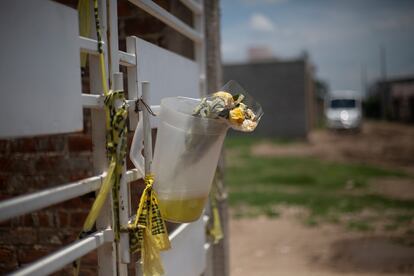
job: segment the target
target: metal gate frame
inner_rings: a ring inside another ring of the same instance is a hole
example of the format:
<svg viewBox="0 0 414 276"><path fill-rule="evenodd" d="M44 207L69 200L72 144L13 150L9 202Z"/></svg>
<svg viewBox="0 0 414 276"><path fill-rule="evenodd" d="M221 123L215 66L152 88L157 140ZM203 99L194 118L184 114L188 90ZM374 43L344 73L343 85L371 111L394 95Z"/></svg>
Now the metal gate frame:
<svg viewBox="0 0 414 276"><path fill-rule="evenodd" d="M0 221L30 213L43 208L99 190L105 176L107 167L104 106L100 76L100 72L97 48L98 44L96 39L79 37L80 51L89 54L90 88L92 94L82 94L82 107L91 109L93 154L93 172L96 176L65 184L38 192L13 198L0 202ZM108 198L98 219L96 232L12 273L12 275L43 275L52 273L62 268L66 265L94 250L98 251L98 269L99 275L117 275L118 270L121 275L128 275L127 265L130 261L128 233L122 234L119 244L114 243L114 233L111 227L112 223L112 201ZM203 1L197 2L193 0L179 0L193 12L194 29L190 27L155 3L149 0L128 0L133 4L193 41L195 48L195 62L199 65L200 79L200 95L206 95L206 76ZM137 57L133 48L129 47L127 52L120 51L118 44L118 29L117 0L99 0L99 7L104 45L105 65L113 84L120 75L120 66L126 66L128 70L128 76L132 76L137 64ZM128 223L130 207L128 183L143 178L137 170L133 169L128 171L124 170L121 184L120 199L120 220L122 226ZM129 94L132 95L131 91L136 85L133 77L128 77ZM185 226L184 224L169 236L178 236ZM130 106L133 107L136 99L129 99ZM159 106L151 106L155 111ZM105 37L108 31L110 40ZM208 250L209 244L204 246ZM117 258L117 247L119 253Z"/></svg>

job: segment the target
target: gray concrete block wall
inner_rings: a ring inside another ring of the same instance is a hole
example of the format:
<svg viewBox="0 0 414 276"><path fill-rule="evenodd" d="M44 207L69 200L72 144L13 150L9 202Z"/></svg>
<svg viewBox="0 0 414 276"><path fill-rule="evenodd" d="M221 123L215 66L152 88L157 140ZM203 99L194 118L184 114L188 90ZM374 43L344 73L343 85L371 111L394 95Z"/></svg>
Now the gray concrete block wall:
<svg viewBox="0 0 414 276"><path fill-rule="evenodd" d="M305 59L289 61L271 61L243 64L229 64L223 66L224 81L235 80L241 84L262 106L264 111L264 115L254 135L269 137L292 138L306 138L309 127L308 108L309 103L307 95L309 89L307 83L307 64Z"/></svg>

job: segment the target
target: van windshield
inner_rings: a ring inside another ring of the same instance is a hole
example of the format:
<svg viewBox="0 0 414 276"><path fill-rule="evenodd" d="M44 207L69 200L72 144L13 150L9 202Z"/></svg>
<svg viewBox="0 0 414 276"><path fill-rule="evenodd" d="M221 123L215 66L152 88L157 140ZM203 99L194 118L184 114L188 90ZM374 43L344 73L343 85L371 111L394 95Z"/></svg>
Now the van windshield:
<svg viewBox="0 0 414 276"><path fill-rule="evenodd" d="M353 99L336 99L331 101L331 108L355 108L356 104L356 101Z"/></svg>

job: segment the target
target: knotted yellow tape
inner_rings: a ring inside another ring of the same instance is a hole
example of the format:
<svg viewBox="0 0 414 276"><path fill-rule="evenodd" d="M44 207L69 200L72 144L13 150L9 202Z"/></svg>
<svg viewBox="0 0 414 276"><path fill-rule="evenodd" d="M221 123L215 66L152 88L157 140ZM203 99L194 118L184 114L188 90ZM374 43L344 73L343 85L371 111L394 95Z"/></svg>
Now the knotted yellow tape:
<svg viewBox="0 0 414 276"><path fill-rule="evenodd" d="M126 144L127 126L127 105L123 91L108 91L107 81L103 48L103 44L99 18L98 1L94 0L94 11L99 58L102 87L105 98L106 136L107 143L106 148L109 161L109 165L108 170L101 188L85 221L81 232L78 238L82 238L91 233L98 216L108 196L109 192L112 187L112 195L114 222L113 227L116 242L120 239L119 198L120 182L125 161L127 142ZM87 28L90 13L88 0L80 0L78 5L79 17L82 19L80 33L85 34L91 30ZM80 267L80 258L73 263L74 270L74 275L78 275Z"/></svg>
<svg viewBox="0 0 414 276"><path fill-rule="evenodd" d="M105 98L106 113L108 114L109 119L107 123L107 152L110 162L106 176L82 228L79 238L83 238L91 232L110 191L112 188L112 196L114 221L113 228L115 235L115 240L118 241L120 237L119 202L119 198L120 182L126 154L126 139L127 127L126 123L127 119L127 105L123 91L110 91ZM78 275L80 266L80 258L74 264L74 275ZM121 105L116 108L116 101L120 101Z"/></svg>
<svg viewBox="0 0 414 276"><path fill-rule="evenodd" d="M212 188L210 194L210 203L212 214L213 222L211 227L208 232L211 237L212 237L213 241L214 245L215 244L219 243L221 239L223 239L224 236L220 219L220 214L218 208L218 199L217 199L219 191L218 188L218 178L217 173L214 178Z"/></svg>
<svg viewBox="0 0 414 276"><path fill-rule="evenodd" d="M152 187L154 180L154 175L147 175L144 179L146 186L141 196L136 216L134 222L128 225L128 229L130 238L130 247L131 253L141 251L141 262L143 274L145 276L155 276L164 274L162 263L160 257L160 251L168 250L171 247L165 223L161 215L158 203L158 199L156 194Z"/></svg>
<svg viewBox="0 0 414 276"><path fill-rule="evenodd" d="M79 0L77 8L78 9L79 27L79 34L84 37L90 37L91 30L90 17L90 5L89 0ZM81 54L81 67L85 67L86 66L87 54L83 52Z"/></svg>

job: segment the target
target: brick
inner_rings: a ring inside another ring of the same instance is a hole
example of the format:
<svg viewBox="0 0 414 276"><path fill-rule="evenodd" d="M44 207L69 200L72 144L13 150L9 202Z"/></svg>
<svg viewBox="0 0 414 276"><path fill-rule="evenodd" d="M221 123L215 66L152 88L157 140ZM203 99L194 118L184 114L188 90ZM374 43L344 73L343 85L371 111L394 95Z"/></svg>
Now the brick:
<svg viewBox="0 0 414 276"><path fill-rule="evenodd" d="M4 246L0 246L0 268L5 272L13 269L17 267L18 264L17 259L16 248L12 246L8 246L2 245Z"/></svg>
<svg viewBox="0 0 414 276"><path fill-rule="evenodd" d="M7 139L3 140L0 140L0 154L7 154L9 152L10 144L10 140L6 140Z"/></svg>
<svg viewBox="0 0 414 276"><path fill-rule="evenodd" d="M88 254L82 257L82 264L84 264L86 266L96 266L98 264L97 257L97 252L95 251L93 251Z"/></svg>
<svg viewBox="0 0 414 276"><path fill-rule="evenodd" d="M39 226L42 227L54 227L55 225L54 217L52 212L50 211L43 211L37 213L39 217Z"/></svg>
<svg viewBox="0 0 414 276"><path fill-rule="evenodd" d="M55 171L57 172L64 169L67 165L67 160L64 155L58 154L60 155L50 156L45 155L39 157L35 165L36 170L45 171Z"/></svg>
<svg viewBox="0 0 414 276"><path fill-rule="evenodd" d="M92 140L90 135L82 134L77 134L73 135L68 136L68 148L70 152L93 151L92 150Z"/></svg>
<svg viewBox="0 0 414 276"><path fill-rule="evenodd" d="M65 211L58 211L55 213L56 219L56 223L59 228L67 227L69 224L69 216L67 212Z"/></svg>
<svg viewBox="0 0 414 276"><path fill-rule="evenodd" d="M98 274L97 267L91 268L83 266L85 267L82 267L81 265L80 274L80 275L85 276L96 276Z"/></svg>
<svg viewBox="0 0 414 276"><path fill-rule="evenodd" d="M25 181L26 179L24 175L15 173L17 174L11 174L8 179L8 184L5 190L7 194L12 195L20 195L26 193L32 189L27 185Z"/></svg>
<svg viewBox="0 0 414 276"><path fill-rule="evenodd" d="M9 177L7 172L2 171L2 169L0 169L0 191L5 190L6 187L8 183L8 179ZM3 194L2 196L4 196Z"/></svg>
<svg viewBox="0 0 414 276"><path fill-rule="evenodd" d="M10 172L12 168L12 164L10 156L3 156L1 157L0 158L0 172L6 172L4 173Z"/></svg>
<svg viewBox="0 0 414 276"><path fill-rule="evenodd" d="M36 171L34 167L35 163L34 158L29 155L23 154L25 155L20 155L15 154L17 155L11 155L7 157L9 166L10 166L7 172L11 173L15 172L16 173L21 173L25 175L31 175L36 173Z"/></svg>
<svg viewBox="0 0 414 276"><path fill-rule="evenodd" d="M8 220L0 222L0 228L3 227L9 227L13 224L11 224L11 220Z"/></svg>
<svg viewBox="0 0 414 276"><path fill-rule="evenodd" d="M31 187L32 191L36 191L41 190L46 188L55 187L69 182L67 178L64 174L66 173L59 168L51 168L45 171L39 171L37 175L30 176L26 176L26 180L27 186ZM63 164L62 167L64 167Z"/></svg>
<svg viewBox="0 0 414 276"><path fill-rule="evenodd" d="M50 276L73 276L73 269L72 264L70 264L66 266L62 269L54 273L50 274ZM80 275L82 275L81 273Z"/></svg>
<svg viewBox="0 0 414 276"><path fill-rule="evenodd" d="M20 216L19 217L15 217L10 219L11 225L11 227L15 228L20 227L21 227L25 226L24 222L24 218Z"/></svg>
<svg viewBox="0 0 414 276"><path fill-rule="evenodd" d="M66 245L75 241L76 241L80 232L80 229L66 228L62 229L60 229L60 238L62 242L62 244Z"/></svg>
<svg viewBox="0 0 414 276"><path fill-rule="evenodd" d="M68 162L67 163L68 165L66 169L70 171L70 173L75 173L79 171L86 171L91 169L92 167L92 163L91 156L90 154L84 155L75 154L71 154Z"/></svg>
<svg viewBox="0 0 414 276"><path fill-rule="evenodd" d="M56 206L59 208L62 208L68 211L73 210L89 210L93 204L94 198L84 196L82 197L78 197L64 202Z"/></svg>
<svg viewBox="0 0 414 276"><path fill-rule="evenodd" d="M61 152L65 150L67 142L67 138L68 134L64 134L62 135L54 135L39 137L37 137L35 141L36 145L36 151L39 152Z"/></svg>
<svg viewBox="0 0 414 276"><path fill-rule="evenodd" d="M29 138L22 138L18 139L10 140L10 152L15 153L27 153L50 152L61 152L65 150L67 141L66 134L61 135L52 135L39 137Z"/></svg>
<svg viewBox="0 0 414 276"><path fill-rule="evenodd" d="M18 152L19 153L31 153L36 152L36 138L19 138L21 139L17 139L11 140L10 147L10 152L14 153Z"/></svg>
<svg viewBox="0 0 414 276"><path fill-rule="evenodd" d="M61 236L62 236L61 231L56 231L56 229L43 228L39 228L41 229L38 229L38 243L42 245L62 245L62 241Z"/></svg>
<svg viewBox="0 0 414 276"><path fill-rule="evenodd" d="M26 226L45 227L54 227L55 225L53 213L50 211L39 211L41 212L37 212L30 214L23 218L24 223L22 224Z"/></svg>
<svg viewBox="0 0 414 276"><path fill-rule="evenodd" d="M0 244L11 244L18 245L33 244L37 242L37 234L35 230L36 229L30 228L18 227L16 228L0 228Z"/></svg>
<svg viewBox="0 0 414 276"><path fill-rule="evenodd" d="M75 228L79 228L80 229L83 225L86 218L88 214L88 211L75 211L70 214L70 226Z"/></svg>
<svg viewBox="0 0 414 276"><path fill-rule="evenodd" d="M19 225L22 226L31 227L35 226L35 223L33 218L33 214L26 214L28 215L24 215L20 217L19 216L20 220L20 221Z"/></svg>
<svg viewBox="0 0 414 276"><path fill-rule="evenodd" d="M68 176L68 181L72 182L80 180L93 176L91 168L93 167L91 166L87 166L89 167L85 170L84 170L73 172Z"/></svg>
<svg viewBox="0 0 414 276"><path fill-rule="evenodd" d="M32 262L37 260L54 251L56 247L49 247L37 245L32 245L34 246L29 246L19 247L17 257L18 257L18 261L20 264L24 264Z"/></svg>

